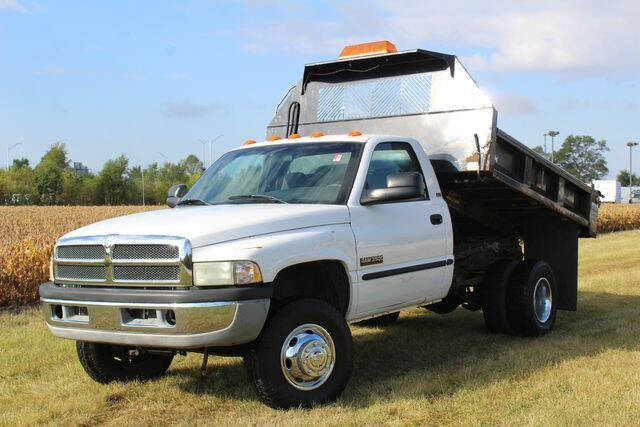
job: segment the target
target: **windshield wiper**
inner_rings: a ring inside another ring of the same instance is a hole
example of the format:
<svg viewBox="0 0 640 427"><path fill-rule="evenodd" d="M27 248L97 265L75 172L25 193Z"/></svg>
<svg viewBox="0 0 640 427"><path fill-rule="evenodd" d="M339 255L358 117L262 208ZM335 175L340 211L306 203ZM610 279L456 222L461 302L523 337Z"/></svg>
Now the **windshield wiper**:
<svg viewBox="0 0 640 427"><path fill-rule="evenodd" d="M208 205L210 204L200 199L186 199L181 201L176 205Z"/></svg>
<svg viewBox="0 0 640 427"><path fill-rule="evenodd" d="M245 195L235 195L231 196L226 200L240 200L244 199L253 200L265 201L273 203L280 203L287 204L288 202L282 200L275 197L266 195L258 194L249 194Z"/></svg>

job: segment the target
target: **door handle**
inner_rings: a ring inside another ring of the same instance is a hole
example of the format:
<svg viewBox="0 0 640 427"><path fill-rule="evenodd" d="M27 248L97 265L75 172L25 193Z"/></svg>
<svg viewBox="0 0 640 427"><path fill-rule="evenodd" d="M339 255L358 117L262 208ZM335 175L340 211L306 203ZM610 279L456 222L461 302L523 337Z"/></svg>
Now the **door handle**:
<svg viewBox="0 0 640 427"><path fill-rule="evenodd" d="M433 225L438 225L442 224L443 220L442 215L438 214L434 214L430 216L430 220Z"/></svg>

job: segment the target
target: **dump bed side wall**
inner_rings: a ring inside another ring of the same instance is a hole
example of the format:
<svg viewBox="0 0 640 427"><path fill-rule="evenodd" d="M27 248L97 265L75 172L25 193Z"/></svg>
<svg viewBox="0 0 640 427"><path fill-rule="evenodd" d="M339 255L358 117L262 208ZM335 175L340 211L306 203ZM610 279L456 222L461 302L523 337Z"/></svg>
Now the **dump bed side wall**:
<svg viewBox="0 0 640 427"><path fill-rule="evenodd" d="M559 216L570 219L580 226L580 235L585 236L595 236L597 231L597 206L594 202L593 190L584 183L514 139L504 132L498 129L496 133L496 140L489 155L489 169L495 179L519 191Z"/></svg>

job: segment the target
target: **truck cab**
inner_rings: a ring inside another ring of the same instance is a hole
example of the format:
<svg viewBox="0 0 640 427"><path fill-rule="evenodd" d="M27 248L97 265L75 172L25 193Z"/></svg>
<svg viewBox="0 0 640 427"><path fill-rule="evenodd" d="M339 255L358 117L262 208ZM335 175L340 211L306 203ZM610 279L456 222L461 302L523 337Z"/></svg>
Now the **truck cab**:
<svg viewBox="0 0 640 427"><path fill-rule="evenodd" d="M383 327L397 320L399 311L418 306L442 314L460 307L482 311L489 331L532 336L544 335L554 327L557 309L575 309L577 286L577 240L579 233L589 234L594 205L581 185L495 130L494 109L478 106L475 132L454 143L449 151L433 129L439 125L444 136L460 118L452 115L408 112L410 124L419 113L432 129L423 138L368 131L382 126L378 117L360 123L367 128L323 134L318 123L299 122L295 115L317 107L316 99L287 93L263 142L249 141L219 158L190 189L180 185L170 188L165 209L110 219L72 231L55 242L50 281L39 287L44 318L54 336L76 340L79 359L87 374L100 383L157 377L167 370L174 356L188 351L203 353L203 367L209 354L243 357L258 396L267 404L280 409L334 401L347 385L353 362L353 344L348 324ZM383 83L365 87L378 93L381 87L395 87L400 57L388 52L380 58L396 67ZM428 65L452 75L456 59L442 54ZM328 103L323 113L328 131L347 126L348 118L336 122ZM420 94L426 81L436 84L437 77L405 78ZM495 200L510 196L511 204L488 204L491 194ZM520 161L525 169L521 182L515 174ZM284 110L291 112L285 125L278 124ZM469 110L460 116L469 127ZM363 57L380 62L379 53ZM303 128L314 131L302 136L296 132ZM511 209L500 217L498 207ZM481 147L478 134L488 143ZM325 96L334 96L331 85ZM330 84L344 85L344 78Z"/></svg>

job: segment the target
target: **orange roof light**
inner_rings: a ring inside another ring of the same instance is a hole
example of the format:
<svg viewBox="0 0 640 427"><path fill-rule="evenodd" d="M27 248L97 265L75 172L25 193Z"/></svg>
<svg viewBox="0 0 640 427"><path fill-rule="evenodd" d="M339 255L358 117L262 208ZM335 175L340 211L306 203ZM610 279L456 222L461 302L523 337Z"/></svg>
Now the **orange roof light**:
<svg viewBox="0 0 640 427"><path fill-rule="evenodd" d="M269 136L268 141L274 141L282 139L280 136L275 135L270 137Z"/></svg>
<svg viewBox="0 0 640 427"><path fill-rule="evenodd" d="M292 134L287 138L290 139L296 139L301 137L301 135L296 133Z"/></svg>
<svg viewBox="0 0 640 427"><path fill-rule="evenodd" d="M346 46L343 49L338 58L346 58L358 56L385 53L393 53L398 52L394 44L386 40L382 41L378 41Z"/></svg>
<svg viewBox="0 0 640 427"><path fill-rule="evenodd" d="M348 136L356 137L357 136L361 136L362 134L362 133L356 130L352 130L352 131L348 133Z"/></svg>
<svg viewBox="0 0 640 427"><path fill-rule="evenodd" d="M315 132L311 134L311 136L312 138L321 137L325 135L323 132Z"/></svg>
<svg viewBox="0 0 640 427"><path fill-rule="evenodd" d="M256 143L256 141L251 139L249 139L244 142L244 145L251 145Z"/></svg>

